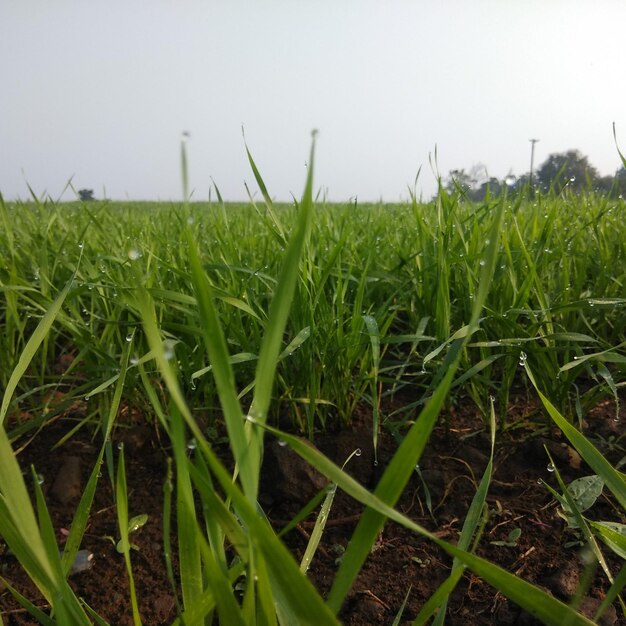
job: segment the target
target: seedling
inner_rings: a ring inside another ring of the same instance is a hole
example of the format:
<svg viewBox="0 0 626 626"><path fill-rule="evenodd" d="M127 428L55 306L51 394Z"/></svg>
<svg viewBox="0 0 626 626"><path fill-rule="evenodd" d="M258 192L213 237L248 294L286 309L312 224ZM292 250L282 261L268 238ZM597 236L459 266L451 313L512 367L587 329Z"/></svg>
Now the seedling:
<svg viewBox="0 0 626 626"><path fill-rule="evenodd" d="M497 546L516 547L521 536L522 532L521 528L517 527L511 530L508 535L506 540L498 540L489 542L493 545Z"/></svg>
<svg viewBox="0 0 626 626"><path fill-rule="evenodd" d="M145 525L148 520L148 516L147 513L132 517L128 522L128 533L129 535ZM116 547L117 553L123 554L124 550L121 538L117 542L114 537L108 535L103 538L110 540ZM128 543L131 549L139 550L139 547L133 543Z"/></svg>

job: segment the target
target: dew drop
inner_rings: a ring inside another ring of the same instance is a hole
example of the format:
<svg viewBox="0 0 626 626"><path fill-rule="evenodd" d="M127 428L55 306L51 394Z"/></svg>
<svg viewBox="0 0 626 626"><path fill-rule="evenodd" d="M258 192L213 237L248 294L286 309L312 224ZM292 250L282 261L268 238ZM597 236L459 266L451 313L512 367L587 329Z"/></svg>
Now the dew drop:
<svg viewBox="0 0 626 626"><path fill-rule="evenodd" d="M131 261L135 261L142 257L141 251L135 248L130 248L128 251L128 257Z"/></svg>
<svg viewBox="0 0 626 626"><path fill-rule="evenodd" d="M551 463L550 462L547 466L547 471L551 473L555 471L555 466Z"/></svg>
<svg viewBox="0 0 626 626"><path fill-rule="evenodd" d="M125 338L126 342L131 342L133 338L134 333L130 332L132 333L127 334Z"/></svg>
<svg viewBox="0 0 626 626"><path fill-rule="evenodd" d="M525 352L523 351L521 351L519 357L519 364L520 366L524 366L526 362L527 358L527 356Z"/></svg>
<svg viewBox="0 0 626 626"><path fill-rule="evenodd" d="M485 259L481 259L479 262L480 267L481 266L485 266L486 265L486 261Z"/></svg>
<svg viewBox="0 0 626 626"><path fill-rule="evenodd" d="M37 482L40 486L41 485L44 483L44 478L43 474L38 474L36 476Z"/></svg>
<svg viewBox="0 0 626 626"><path fill-rule="evenodd" d="M84 398L85 401L89 401L91 398L91 396L90 395L86 395Z"/></svg>
<svg viewBox="0 0 626 626"><path fill-rule="evenodd" d="M187 443L187 446L186 446L189 451L192 451L196 449L197 447L197 443L195 438L191 438Z"/></svg>
<svg viewBox="0 0 626 626"><path fill-rule="evenodd" d="M506 185L511 186L512 186L515 184L516 180L516 176L512 174L510 174L505 177L505 181Z"/></svg>
<svg viewBox="0 0 626 626"><path fill-rule="evenodd" d="M163 342L164 358L169 361L175 356L174 348L175 344L173 340L166 340Z"/></svg>
<svg viewBox="0 0 626 626"><path fill-rule="evenodd" d="M285 447L287 444L287 442L283 440L278 440L278 445L281 447Z"/></svg>
<svg viewBox="0 0 626 626"><path fill-rule="evenodd" d="M120 441L117 445L117 449L121 451L124 449L124 443Z"/></svg>
<svg viewBox="0 0 626 626"><path fill-rule="evenodd" d="M360 457L362 454L362 450L359 448L358 448L354 451L354 455L358 457Z"/></svg>
<svg viewBox="0 0 626 626"><path fill-rule="evenodd" d="M78 249L83 249L84 247L84 242L79 242L78 247L80 248Z"/></svg>

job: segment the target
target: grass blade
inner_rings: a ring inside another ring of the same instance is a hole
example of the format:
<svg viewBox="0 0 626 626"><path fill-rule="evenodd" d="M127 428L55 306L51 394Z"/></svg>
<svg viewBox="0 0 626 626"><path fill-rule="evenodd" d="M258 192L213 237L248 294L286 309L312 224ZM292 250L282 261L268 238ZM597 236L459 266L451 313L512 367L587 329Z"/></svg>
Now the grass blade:
<svg viewBox="0 0 626 626"><path fill-rule="evenodd" d="M0 409L0 424L3 424L10 404L11 399L17 387L19 381L25 372L35 355L39 347L48 334L70 290L74 280L75 274L74 274L47 310L31 336L23 350L8 382L3 396L3 400Z"/></svg>
<svg viewBox="0 0 626 626"><path fill-rule="evenodd" d="M563 417L560 413L541 392L538 387L530 367L525 363L525 370L549 415L577 451L585 461L603 481L618 501L623 509L626 509L626 481L621 473L616 470L588 439Z"/></svg>
<svg viewBox="0 0 626 626"><path fill-rule="evenodd" d="M139 612L135 585L130 556L129 528L128 505L128 498L124 454L124 450L122 445L119 455L116 482L116 505L118 521L118 527L120 534L120 541L119 545L124 556L129 582L132 610L134 626L141 626L142 622Z"/></svg>
<svg viewBox="0 0 626 626"><path fill-rule="evenodd" d="M315 140L315 133L313 133L308 172L303 196L295 229L291 236L283 261L283 265L280 276L270 307L268 318L259 355L255 378L254 396L249 411L250 417L257 422L265 423L270 403L276 366L299 272L300 260L308 238L312 220L313 208L313 183ZM257 477L260 471L263 441L263 430L247 428L250 439L250 454L251 472ZM250 495L256 501L257 485Z"/></svg>

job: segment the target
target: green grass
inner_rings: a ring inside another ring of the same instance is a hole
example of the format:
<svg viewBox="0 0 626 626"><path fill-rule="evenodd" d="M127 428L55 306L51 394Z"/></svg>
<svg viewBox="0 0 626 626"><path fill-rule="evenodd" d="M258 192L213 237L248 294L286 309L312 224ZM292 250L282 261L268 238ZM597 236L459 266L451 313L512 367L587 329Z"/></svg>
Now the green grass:
<svg viewBox="0 0 626 626"><path fill-rule="evenodd" d="M455 559L451 575L421 611L415 623L423 623L433 615L443 624L447 599L466 566L546 623L589 624L576 611L472 553L480 538L480 520L491 479L491 460L479 485L456 546L444 542L394 509L427 444L444 404L471 396L495 439L498 429L516 426L507 416L508 396L522 386L539 397L550 421L554 421L624 507L624 475L613 469L577 428L587 408L604 396L617 397L626 380L626 206L596 195L503 196L478 205L441 190L433 202L396 205L328 205L313 202L314 143L302 199L292 206L274 205L249 150L247 155L264 202L236 205L219 202L192 203L187 200L185 144L182 148L184 200L180 203L6 203L0 198L0 345L2 401L0 413L0 534L54 608L47 617L12 589L21 604L43 623L82 624L96 618L71 591L66 578L86 527L103 462L114 489L122 548L130 582L134 624L141 623L133 582L124 455L110 445L122 401L132 403L148 420L157 421L172 450L163 504L164 548L169 579L180 593L179 623L268 624L332 624L386 520L391 519L437 543ZM332 481L319 518L325 519L338 487L366 506L326 599L321 598L305 575L324 527L318 524L303 563L297 564L259 510L257 500L265 434L269 429ZM100 452L75 517L64 553L59 555L40 489L33 508L11 444L55 417L77 399L86 402L86 417L74 427L87 429L100 442ZM297 437L348 425L358 405L371 406L373 448L381 428L405 433L373 494ZM236 469L228 473L211 448L212 425L224 424ZM623 543L619 528L596 522L584 525L596 551L596 537L619 552ZM620 595L626 574L611 581L610 598ZM59 391L65 399L59 406L49 405L50 393ZM172 553L170 529L178 533L178 554ZM176 582L172 563L177 557L181 579ZM197 444L191 456L187 444L192 436ZM241 598L234 585L246 580ZM394 414L385 412L393 396Z"/></svg>

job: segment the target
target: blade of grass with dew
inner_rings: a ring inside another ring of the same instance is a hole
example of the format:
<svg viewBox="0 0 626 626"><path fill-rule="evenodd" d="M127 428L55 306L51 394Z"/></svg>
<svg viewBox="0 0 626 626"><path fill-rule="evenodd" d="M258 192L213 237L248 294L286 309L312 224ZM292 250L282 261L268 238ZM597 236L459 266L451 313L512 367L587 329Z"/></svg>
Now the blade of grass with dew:
<svg viewBox="0 0 626 626"><path fill-rule="evenodd" d="M182 394L176 375L166 356L157 326L153 303L147 293L138 295L137 303L144 325L144 331L171 396L171 405L170 410L171 420L170 429L174 428L174 423L179 423L178 430L179 434L175 437L173 429L171 438L177 457L177 476L184 476L178 484L185 487L177 490L177 510L182 517L179 524L182 520L191 536L188 537L190 546L195 545L195 549L205 555L203 539L197 528L195 518L190 512L194 510L193 495L186 485L191 468L187 468L187 459L184 452L184 437L181 437L182 428L181 415L189 427L198 445L205 453L208 449L207 441L192 416ZM189 604L184 607L186 613L203 594L198 575L197 567L193 564L195 557L190 554L183 557L181 565L188 574L186 587L188 591L187 596ZM228 604L222 610L230 611L232 607L230 601L225 600ZM218 575L213 569L213 577ZM198 618L198 625L202 618Z"/></svg>
<svg viewBox="0 0 626 626"><path fill-rule="evenodd" d="M440 539L427 530L387 504L374 493L370 492L316 449L294 436L265 425L263 428L285 441L297 454L314 467L350 496L370 509L378 511L381 515L431 540L453 557L457 557L486 581L527 611L552 626L561 626L564 618L571 618L571 626L593 626L592 622L546 592L498 566L480 557L462 550Z"/></svg>
<svg viewBox="0 0 626 626"><path fill-rule="evenodd" d="M551 465L554 469L555 475L562 491L563 495L559 496L550 486L545 483L543 484L564 507L566 503L569 510L568 517L570 513L576 523L589 547L593 553L595 558L601 565L607 577L612 584L613 578L602 553L597 543L589 525L583 516L575 499L565 484L555 463L553 458L546 449Z"/></svg>
<svg viewBox="0 0 626 626"><path fill-rule="evenodd" d="M141 626L142 622L139 612L137 598L130 554L130 549L128 522L128 497L123 444L119 452L116 482L116 504L118 523L118 527L120 534L120 545L124 558L129 582L129 586L132 610L133 622L135 626Z"/></svg>
<svg viewBox="0 0 626 626"><path fill-rule="evenodd" d="M283 350L278 357L278 361L284 360L286 358L290 356L298 349L310 338L311 334L311 327L307 326L298 332L294 338Z"/></svg>
<svg viewBox="0 0 626 626"><path fill-rule="evenodd" d="M258 360L258 355L251 353L245 352L234 354L228 357L228 361L230 365L254 361ZM192 373L191 380L194 381L208 373L213 370L213 365L211 364L203 368Z"/></svg>
<svg viewBox="0 0 626 626"><path fill-rule="evenodd" d="M300 569L304 574L308 571L310 564L317 549L329 516L337 487L336 485L332 485L328 490L322 506L317 517L316 522L312 531L304 554L301 561ZM342 466L342 471L352 458L361 451L355 450L349 456Z"/></svg>
<svg viewBox="0 0 626 626"><path fill-rule="evenodd" d="M37 326L24 348L9 380L3 395L3 399L0 409L0 424L3 424L10 404L11 399L17 387L19 381L25 372L36 353L39 347L48 334L61 308L66 297L72 286L75 276L75 272L48 309Z"/></svg>
<svg viewBox="0 0 626 626"><path fill-rule="evenodd" d="M248 415L256 422L265 423L270 403L277 362L299 272L301 256L309 236L313 213L313 175L314 171L315 131L312 136L309 164L304 191L295 228L290 238L283 260L283 265L280 276L270 307L267 324L265 328L256 371L254 394ZM250 439L250 462L252 475L258 477L260 471L264 432L260 429L252 429L250 423L245 426ZM248 494L253 502L257 498L258 482L253 492Z"/></svg>
<svg viewBox="0 0 626 626"><path fill-rule="evenodd" d="M120 405L128 368L132 344L132 340L125 345L121 360L117 383L111 403L108 415L103 425L103 442L95 464L82 494L71 524L69 534L66 540L62 558L63 570L66 577L69 572L75 557L80 547L87 525L96 490L107 442L109 442L112 430Z"/></svg>
<svg viewBox="0 0 626 626"><path fill-rule="evenodd" d="M244 134L244 143L249 162L255 178L264 199L269 214L276 229L283 241L286 241L285 232L283 227L274 210L272 201L267 190L266 186L258 169L248 148ZM311 168L312 166L312 159L311 161Z"/></svg>
<svg viewBox="0 0 626 626"><path fill-rule="evenodd" d="M154 302L146 291L140 291L136 296L134 303L138 310L142 321L145 335L154 358L170 394L171 398L197 442L203 442L206 446L206 440L203 433L194 419L185 400L176 375L166 355L157 322Z"/></svg>
<svg viewBox="0 0 626 626"><path fill-rule="evenodd" d="M244 427L244 417L237 394L226 339L224 335L217 311L214 305L206 275L203 271L196 242L190 230L187 230L191 279L198 304L203 336L213 373L229 439L229 443L240 474L240 478L245 492L251 498L256 498L256 475L248 460L249 449L248 440Z"/></svg>
<svg viewBox="0 0 626 626"><path fill-rule="evenodd" d="M626 509L626 481L621 473L616 470L588 439L563 417L560 413L541 392L536 383L534 376L527 363L523 363L529 379L536 390L549 415L584 460L603 481L618 501L623 509Z"/></svg>
<svg viewBox="0 0 626 626"><path fill-rule="evenodd" d="M623 559L626 559L626 526L620 523L603 521L597 522L589 520L588 522L595 533L611 550Z"/></svg>
<svg viewBox="0 0 626 626"><path fill-rule="evenodd" d="M601 566L610 583L613 584L614 580L609 568L589 525L583 515L575 499L563 481L559 471L547 449L546 452L554 469L556 477L563 494L563 496L559 496L548 484L544 484L557 500L561 501L562 505L566 503L572 516L581 532L595 559ZM624 611L624 603L618 592L618 599ZM581 599L579 589L574 596L580 602Z"/></svg>
<svg viewBox="0 0 626 626"><path fill-rule="evenodd" d="M445 400L458 367L463 348L479 325L480 315L487 296L495 267L505 207L504 197L498 206L491 226L489 241L485 255L480 264L481 270L470 322L465 335L453 341L442 367L446 368L443 377L416 421L405 436L397 451L385 470L375 490L374 494L387 504L394 506L400 496L421 456ZM385 522L385 516L374 510L366 509L359 522L342 560L328 597L328 603L335 613L339 611L344 600Z"/></svg>
<svg viewBox="0 0 626 626"><path fill-rule="evenodd" d="M325 498L316 520L300 564L300 569L302 573L306 573L318 547L327 521L329 517L330 512L336 491L336 486L332 486L329 490Z"/></svg>

